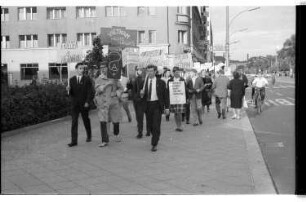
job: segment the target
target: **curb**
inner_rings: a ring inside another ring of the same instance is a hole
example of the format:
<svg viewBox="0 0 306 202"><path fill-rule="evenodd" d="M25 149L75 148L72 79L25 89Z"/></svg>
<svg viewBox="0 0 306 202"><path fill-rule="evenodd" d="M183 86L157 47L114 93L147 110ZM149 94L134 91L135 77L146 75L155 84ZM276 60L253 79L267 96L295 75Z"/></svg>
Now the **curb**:
<svg viewBox="0 0 306 202"><path fill-rule="evenodd" d="M241 122L243 132L246 143L249 164L252 178L254 185L255 194L277 194L270 174L264 160L257 140L248 117L247 116L240 120Z"/></svg>

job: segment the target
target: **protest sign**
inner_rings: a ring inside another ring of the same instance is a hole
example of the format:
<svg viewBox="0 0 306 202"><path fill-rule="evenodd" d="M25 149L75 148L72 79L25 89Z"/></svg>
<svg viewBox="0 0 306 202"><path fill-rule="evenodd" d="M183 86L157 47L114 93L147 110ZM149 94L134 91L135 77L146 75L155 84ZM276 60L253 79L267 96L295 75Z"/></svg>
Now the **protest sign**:
<svg viewBox="0 0 306 202"><path fill-rule="evenodd" d="M172 81L174 82L169 82L169 88L170 104L186 104L186 100L185 85L184 81L180 81L176 82Z"/></svg>

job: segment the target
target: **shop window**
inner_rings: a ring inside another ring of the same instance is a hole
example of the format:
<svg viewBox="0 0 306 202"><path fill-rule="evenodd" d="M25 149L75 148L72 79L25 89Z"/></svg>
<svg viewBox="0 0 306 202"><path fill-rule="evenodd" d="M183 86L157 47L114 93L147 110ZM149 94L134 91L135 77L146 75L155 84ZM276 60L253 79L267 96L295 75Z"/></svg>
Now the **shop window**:
<svg viewBox="0 0 306 202"><path fill-rule="evenodd" d="M20 73L21 71L21 80L32 80L35 75L37 78L39 68L38 67L38 63L29 63L27 64L20 64L21 69Z"/></svg>

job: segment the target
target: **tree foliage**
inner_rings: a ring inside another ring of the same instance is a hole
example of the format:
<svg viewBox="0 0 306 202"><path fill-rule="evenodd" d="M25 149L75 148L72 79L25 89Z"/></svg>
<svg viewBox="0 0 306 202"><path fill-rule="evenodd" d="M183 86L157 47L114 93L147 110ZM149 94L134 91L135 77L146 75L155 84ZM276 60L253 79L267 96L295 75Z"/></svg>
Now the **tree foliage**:
<svg viewBox="0 0 306 202"><path fill-rule="evenodd" d="M292 35L291 37L284 42L282 49L277 52L277 56L278 56L280 70L289 70L291 67L294 71L295 67L295 35Z"/></svg>

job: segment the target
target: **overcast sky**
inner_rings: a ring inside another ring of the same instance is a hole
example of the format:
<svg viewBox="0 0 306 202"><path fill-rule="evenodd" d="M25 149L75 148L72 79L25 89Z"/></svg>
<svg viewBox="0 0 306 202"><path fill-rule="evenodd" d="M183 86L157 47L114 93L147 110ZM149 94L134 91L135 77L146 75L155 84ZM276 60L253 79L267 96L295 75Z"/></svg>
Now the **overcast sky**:
<svg viewBox="0 0 306 202"><path fill-rule="evenodd" d="M275 55L276 53L276 49L282 47L285 40L295 33L295 6L261 6L260 9L243 13L233 20L230 29L230 42L238 41L240 42L230 45L230 59L245 60L249 52L249 57L258 56L264 56L268 54ZM212 6L210 7L213 36L214 45L220 44L221 45L225 45L226 15L226 7L216 6ZM256 6L241 7L239 6L229 6L229 15L231 19L237 15L241 11L248 9L255 8ZM237 32L238 30L247 29L248 30L241 32Z"/></svg>

